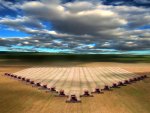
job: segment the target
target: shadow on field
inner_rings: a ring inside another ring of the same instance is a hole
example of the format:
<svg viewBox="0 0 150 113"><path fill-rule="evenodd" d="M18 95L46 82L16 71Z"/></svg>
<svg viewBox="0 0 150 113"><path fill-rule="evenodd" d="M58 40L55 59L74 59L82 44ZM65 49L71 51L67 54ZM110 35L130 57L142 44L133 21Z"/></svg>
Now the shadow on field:
<svg viewBox="0 0 150 113"><path fill-rule="evenodd" d="M17 80L11 81L7 80L3 80L2 76L1 78L0 76L0 113L20 113L25 109L23 108L31 107L33 103L32 104L33 99L35 101L43 100L45 99L45 95L42 94L44 93L37 92L37 90L34 91L32 88L28 89L28 88L21 85L17 85L19 84L15 81ZM10 79L9 77L8 79Z"/></svg>
<svg viewBox="0 0 150 113"><path fill-rule="evenodd" d="M0 112L3 113L19 113L21 109L19 109L23 107L22 101L23 102L20 98L23 98L21 97L23 96L19 95L21 91L17 90L15 90L10 86L14 85L9 83L9 81L7 84L7 82L5 83L0 83L0 93L1 91L0 96L0 104L1 102L0 108ZM27 93L27 91L22 91L25 93ZM13 105L14 107L16 109L13 109Z"/></svg>

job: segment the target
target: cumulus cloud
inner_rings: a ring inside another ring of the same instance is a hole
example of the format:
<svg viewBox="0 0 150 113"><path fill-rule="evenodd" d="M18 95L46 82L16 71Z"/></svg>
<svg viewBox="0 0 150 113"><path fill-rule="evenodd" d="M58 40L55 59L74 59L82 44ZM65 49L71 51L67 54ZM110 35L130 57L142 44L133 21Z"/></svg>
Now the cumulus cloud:
<svg viewBox="0 0 150 113"><path fill-rule="evenodd" d="M68 3L63 5L59 4L52 5L50 4L46 4L41 2L33 1L35 2L25 3L26 4L22 5L22 9L29 15L31 15L44 20L48 20L52 22L53 24L54 29L55 29L60 32L64 32L70 34L75 34L86 35L84 34L96 35L100 33L99 31L109 29L114 29L118 27L122 27L123 25L127 24L127 21L123 18L121 18L121 16L114 12L109 10L99 9L94 8L93 10L92 5L94 4L87 2L78 2ZM40 16L39 14L40 12Z"/></svg>

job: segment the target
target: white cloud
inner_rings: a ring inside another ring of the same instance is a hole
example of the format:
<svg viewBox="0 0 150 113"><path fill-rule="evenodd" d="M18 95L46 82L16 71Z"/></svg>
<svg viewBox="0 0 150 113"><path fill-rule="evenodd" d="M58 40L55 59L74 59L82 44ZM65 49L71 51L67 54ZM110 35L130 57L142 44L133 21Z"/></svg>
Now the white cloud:
<svg viewBox="0 0 150 113"><path fill-rule="evenodd" d="M89 2L77 2L62 4L54 4L56 5L49 4L45 4L45 2L41 2L35 1L33 2L28 2L23 4L21 8L29 15L33 16L40 19L47 20L51 21L53 23L53 27L60 32L62 32L72 34L80 34L84 35L89 34L97 34L98 32L99 31L105 29L114 29L118 27L120 27L128 23L127 22L127 21L116 13L112 11L108 10L92 8L93 4ZM39 14L40 12L40 16Z"/></svg>

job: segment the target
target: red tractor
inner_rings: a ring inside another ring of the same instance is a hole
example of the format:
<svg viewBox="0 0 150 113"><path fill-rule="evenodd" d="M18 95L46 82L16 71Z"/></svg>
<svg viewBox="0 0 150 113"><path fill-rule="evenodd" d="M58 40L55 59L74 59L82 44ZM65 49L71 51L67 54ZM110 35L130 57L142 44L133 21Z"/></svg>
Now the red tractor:
<svg viewBox="0 0 150 113"><path fill-rule="evenodd" d="M59 92L59 96L65 96L64 90L60 90Z"/></svg>
<svg viewBox="0 0 150 113"><path fill-rule="evenodd" d="M110 90L110 87L107 85L105 85L104 88L104 90Z"/></svg>
<svg viewBox="0 0 150 113"><path fill-rule="evenodd" d="M100 89L99 88L95 88L95 91L93 92L97 93L101 93Z"/></svg>
<svg viewBox="0 0 150 113"><path fill-rule="evenodd" d="M56 88L55 87L51 87L50 90L52 91L56 91Z"/></svg>
<svg viewBox="0 0 150 113"><path fill-rule="evenodd" d="M123 86L124 84L124 83L120 81L118 84L119 86Z"/></svg>
<svg viewBox="0 0 150 113"><path fill-rule="evenodd" d="M37 86L41 86L41 84L40 83L36 83Z"/></svg>
<svg viewBox="0 0 150 113"><path fill-rule="evenodd" d="M116 83L113 83L112 87L115 88L117 88L118 87Z"/></svg>
<svg viewBox="0 0 150 113"><path fill-rule="evenodd" d="M47 89L47 85L43 85L43 88Z"/></svg>

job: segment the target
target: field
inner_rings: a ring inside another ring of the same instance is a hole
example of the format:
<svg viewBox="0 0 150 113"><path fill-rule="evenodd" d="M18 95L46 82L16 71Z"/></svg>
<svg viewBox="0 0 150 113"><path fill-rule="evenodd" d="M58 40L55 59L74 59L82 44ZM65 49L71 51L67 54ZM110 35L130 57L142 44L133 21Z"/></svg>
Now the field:
<svg viewBox="0 0 150 113"><path fill-rule="evenodd" d="M90 93L100 93L101 91L101 89L110 89L110 87L117 87L121 81L121 83L124 83L126 81L128 84L129 80L131 80L138 77L139 76L135 74L118 67L71 67L62 67L59 66L55 67L35 67L29 68L13 73L14 78L18 79L16 80L24 81L27 83L31 84L34 86L39 86L46 90L47 89L51 91L51 90L56 91L58 96L68 96L75 95L80 102L80 96L94 96Z"/></svg>
<svg viewBox="0 0 150 113"><path fill-rule="evenodd" d="M150 80L149 78L130 84L126 86L122 86L119 88L113 88L109 91L104 91L104 94L94 94L93 93L94 97L83 97L81 103L65 103L67 97L55 97L54 93L45 92L44 90L40 90L36 87L32 87L32 85L27 84L24 82L5 76L0 76L0 113L57 113L150 113L150 93L149 89L150 85ZM119 68L123 70L127 70L127 72L132 72L138 75L142 75L146 74L150 77L150 64L148 63L135 62L133 63L111 62L86 62L76 61L68 62L60 61L58 62L42 61L42 63L24 61L19 59L0 59L0 74L3 75L4 72L18 73L26 69L30 69L34 67L49 67L49 69L62 67L56 71L61 74L65 68L76 67L76 71L81 70L81 71L85 70L89 70L87 74L88 74L92 77L91 72L98 73L98 68L104 68L116 67L112 69ZM99 73L104 73L103 69ZM125 73L122 70L121 73ZM106 73L110 74L109 72ZM135 74L130 74L133 75Z"/></svg>

